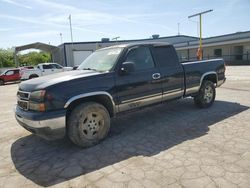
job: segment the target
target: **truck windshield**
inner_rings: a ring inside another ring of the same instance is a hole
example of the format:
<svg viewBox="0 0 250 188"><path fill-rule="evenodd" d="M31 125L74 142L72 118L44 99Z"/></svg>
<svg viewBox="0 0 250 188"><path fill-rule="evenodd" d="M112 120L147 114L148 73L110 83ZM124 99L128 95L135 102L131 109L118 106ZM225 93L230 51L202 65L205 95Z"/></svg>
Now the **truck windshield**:
<svg viewBox="0 0 250 188"><path fill-rule="evenodd" d="M87 70L106 71L110 71L113 67L117 59L123 48L111 48L107 49L99 50L93 53L84 60L78 68L78 70Z"/></svg>

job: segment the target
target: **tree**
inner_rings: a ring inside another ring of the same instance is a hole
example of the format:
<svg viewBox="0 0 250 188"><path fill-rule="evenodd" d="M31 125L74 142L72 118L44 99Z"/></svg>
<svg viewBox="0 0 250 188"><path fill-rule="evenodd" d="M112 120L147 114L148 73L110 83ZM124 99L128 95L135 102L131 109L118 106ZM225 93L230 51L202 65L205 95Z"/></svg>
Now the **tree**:
<svg viewBox="0 0 250 188"><path fill-rule="evenodd" d="M17 55L17 56L19 63L20 66L29 65L37 65L37 64L51 61L51 57L49 53L43 52L30 52L26 54L21 54ZM15 67L14 55L14 51L13 48L11 49L0 49L0 68L3 67Z"/></svg>
<svg viewBox="0 0 250 188"><path fill-rule="evenodd" d="M11 49L4 50L6 49L0 49L0 67L13 67L15 66L13 52Z"/></svg>
<svg viewBox="0 0 250 188"><path fill-rule="evenodd" d="M31 53L20 55L18 55L18 58L20 66L29 65L36 65L40 63L43 63L51 61L51 58L49 53L43 52L29 52Z"/></svg>

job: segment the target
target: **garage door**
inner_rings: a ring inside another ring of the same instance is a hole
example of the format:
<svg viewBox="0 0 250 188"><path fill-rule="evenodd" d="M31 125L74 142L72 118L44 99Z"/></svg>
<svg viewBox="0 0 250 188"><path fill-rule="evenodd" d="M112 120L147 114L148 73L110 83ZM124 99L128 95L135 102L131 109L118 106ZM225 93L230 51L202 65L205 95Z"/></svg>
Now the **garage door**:
<svg viewBox="0 0 250 188"><path fill-rule="evenodd" d="M74 65L76 66L81 64L92 52L93 51L75 51L73 52L74 60Z"/></svg>

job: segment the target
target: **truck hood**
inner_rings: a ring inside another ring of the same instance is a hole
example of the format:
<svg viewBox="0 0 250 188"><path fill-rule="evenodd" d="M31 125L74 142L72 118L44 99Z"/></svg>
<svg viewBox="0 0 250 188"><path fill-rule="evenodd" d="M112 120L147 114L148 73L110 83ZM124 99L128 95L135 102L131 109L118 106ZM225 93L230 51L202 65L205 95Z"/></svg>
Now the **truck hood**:
<svg viewBox="0 0 250 188"><path fill-rule="evenodd" d="M75 71L70 71L58 73L40 77L25 81L21 82L21 83L19 86L19 90L30 92L37 90L45 89L46 88L53 85L64 82L69 81L75 79L93 76L96 75L103 74L103 73L90 70L73 70Z"/></svg>

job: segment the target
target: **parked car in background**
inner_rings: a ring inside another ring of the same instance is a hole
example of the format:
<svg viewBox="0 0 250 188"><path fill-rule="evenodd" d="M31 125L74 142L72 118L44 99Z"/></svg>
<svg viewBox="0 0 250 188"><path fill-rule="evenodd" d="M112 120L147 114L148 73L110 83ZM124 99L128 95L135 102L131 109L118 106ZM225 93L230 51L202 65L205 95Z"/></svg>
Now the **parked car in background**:
<svg viewBox="0 0 250 188"><path fill-rule="evenodd" d="M5 71L1 74L0 75L0 85L4 85L7 82L19 81L21 77L20 73L20 69L16 69L18 68L14 69L9 69Z"/></svg>
<svg viewBox="0 0 250 188"><path fill-rule="evenodd" d="M36 68L32 69L25 69L22 71L21 72L21 80L26 80L42 76L51 74L60 72L69 71L73 69L72 67L64 67L56 63L41 63L43 64L38 64Z"/></svg>

